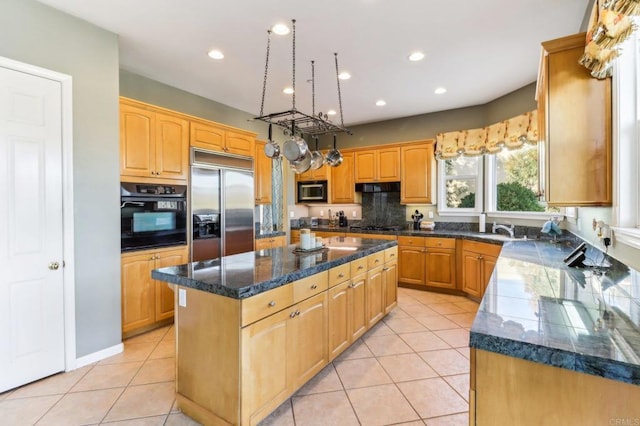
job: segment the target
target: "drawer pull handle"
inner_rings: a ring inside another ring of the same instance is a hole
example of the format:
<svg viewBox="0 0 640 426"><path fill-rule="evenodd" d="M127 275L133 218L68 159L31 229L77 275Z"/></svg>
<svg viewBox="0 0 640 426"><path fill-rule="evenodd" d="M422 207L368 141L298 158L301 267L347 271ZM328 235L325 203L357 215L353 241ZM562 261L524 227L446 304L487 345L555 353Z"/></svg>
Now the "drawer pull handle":
<svg viewBox="0 0 640 426"><path fill-rule="evenodd" d="M375 263L379 263L380 261L380 259L375 259Z"/></svg>
<svg viewBox="0 0 640 426"><path fill-rule="evenodd" d="M312 284L311 287L312 291L313 290L317 289L317 285L316 284Z"/></svg>
<svg viewBox="0 0 640 426"><path fill-rule="evenodd" d="M343 272L342 274L341 272L339 275L338 273L338 278L343 278L344 276Z"/></svg>
<svg viewBox="0 0 640 426"><path fill-rule="evenodd" d="M388 267L385 267L381 270L386 271L390 270L389 269Z"/></svg>
<svg viewBox="0 0 640 426"><path fill-rule="evenodd" d="M355 284L353 283L352 283L347 287L351 288L355 288Z"/></svg>
<svg viewBox="0 0 640 426"><path fill-rule="evenodd" d="M360 270L365 268L361 265L360 267L359 265L357 269Z"/></svg>
<svg viewBox="0 0 640 426"><path fill-rule="evenodd" d="M296 316L296 312L294 311L290 313L290 318L294 318Z"/></svg>
<svg viewBox="0 0 640 426"><path fill-rule="evenodd" d="M268 306L273 307L276 305L276 302L272 300L272 302L271 300L268 304Z"/></svg>
<svg viewBox="0 0 640 426"><path fill-rule="evenodd" d="M390 256L390 257L394 257L395 255L395 253L391 253Z"/></svg>
<svg viewBox="0 0 640 426"><path fill-rule="evenodd" d="M298 310L296 310L295 315L298 316L299 316L301 312Z"/></svg>

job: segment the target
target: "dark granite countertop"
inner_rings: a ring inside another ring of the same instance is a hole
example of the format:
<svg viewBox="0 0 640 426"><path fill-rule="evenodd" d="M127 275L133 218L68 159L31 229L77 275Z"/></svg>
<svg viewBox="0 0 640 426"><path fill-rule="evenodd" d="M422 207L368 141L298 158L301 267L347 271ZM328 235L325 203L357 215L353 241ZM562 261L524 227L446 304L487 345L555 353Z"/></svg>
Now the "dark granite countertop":
<svg viewBox="0 0 640 426"><path fill-rule="evenodd" d="M507 241L522 240L522 238L517 239L513 239L507 236L501 234L483 233L460 230L420 230L404 229L395 231L375 230L368 230L356 228L344 227L331 227L319 226L317 227L304 227L315 231L345 233L352 233L378 235L413 236L428 237L451 238L463 239L475 241L484 242L495 244L502 244ZM291 230L298 230L304 228L302 227L292 227Z"/></svg>
<svg viewBox="0 0 640 426"><path fill-rule="evenodd" d="M286 232L282 231L256 231L255 234L255 239L261 239L280 236L286 236Z"/></svg>
<svg viewBox="0 0 640 426"><path fill-rule="evenodd" d="M471 329L469 346L527 360L633 384L640 385L640 274L590 246L586 254L589 267L573 268L565 266L563 260L573 249L568 245L554 245L547 241L515 241L505 243Z"/></svg>
<svg viewBox="0 0 640 426"><path fill-rule="evenodd" d="M388 240L333 237L324 239L326 248L316 253L306 254L297 254L293 252L295 245L228 256L217 259L157 269L152 271L152 278L237 299L243 299L349 262L397 245L397 242Z"/></svg>

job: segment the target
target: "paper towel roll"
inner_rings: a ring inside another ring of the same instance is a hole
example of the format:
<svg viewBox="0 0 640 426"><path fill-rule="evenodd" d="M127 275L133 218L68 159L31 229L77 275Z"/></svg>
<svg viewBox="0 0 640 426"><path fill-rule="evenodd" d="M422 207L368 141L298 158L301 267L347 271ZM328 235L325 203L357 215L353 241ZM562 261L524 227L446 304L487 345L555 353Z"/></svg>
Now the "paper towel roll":
<svg viewBox="0 0 640 426"><path fill-rule="evenodd" d="M486 224L486 214L482 213L479 216L479 232L483 233L485 232Z"/></svg>

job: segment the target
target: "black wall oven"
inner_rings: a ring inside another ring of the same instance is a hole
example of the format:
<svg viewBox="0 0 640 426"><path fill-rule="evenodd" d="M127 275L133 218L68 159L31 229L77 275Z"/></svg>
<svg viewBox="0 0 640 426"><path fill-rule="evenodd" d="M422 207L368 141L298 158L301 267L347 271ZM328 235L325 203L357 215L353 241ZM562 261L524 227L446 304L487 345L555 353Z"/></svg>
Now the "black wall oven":
<svg viewBox="0 0 640 426"><path fill-rule="evenodd" d="M121 183L121 252L187 244L187 210L186 197L187 187L183 185L167 185L128 183Z"/></svg>

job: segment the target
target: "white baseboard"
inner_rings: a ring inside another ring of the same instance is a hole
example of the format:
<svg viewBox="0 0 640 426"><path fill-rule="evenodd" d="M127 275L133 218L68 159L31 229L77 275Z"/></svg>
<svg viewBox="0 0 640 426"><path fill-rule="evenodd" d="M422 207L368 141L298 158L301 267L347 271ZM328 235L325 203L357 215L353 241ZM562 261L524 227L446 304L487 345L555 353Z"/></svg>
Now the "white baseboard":
<svg viewBox="0 0 640 426"><path fill-rule="evenodd" d="M109 357L123 352L124 347L123 343L121 343L110 347L90 354L76 359L76 364L75 368L80 368L87 365L94 363Z"/></svg>

